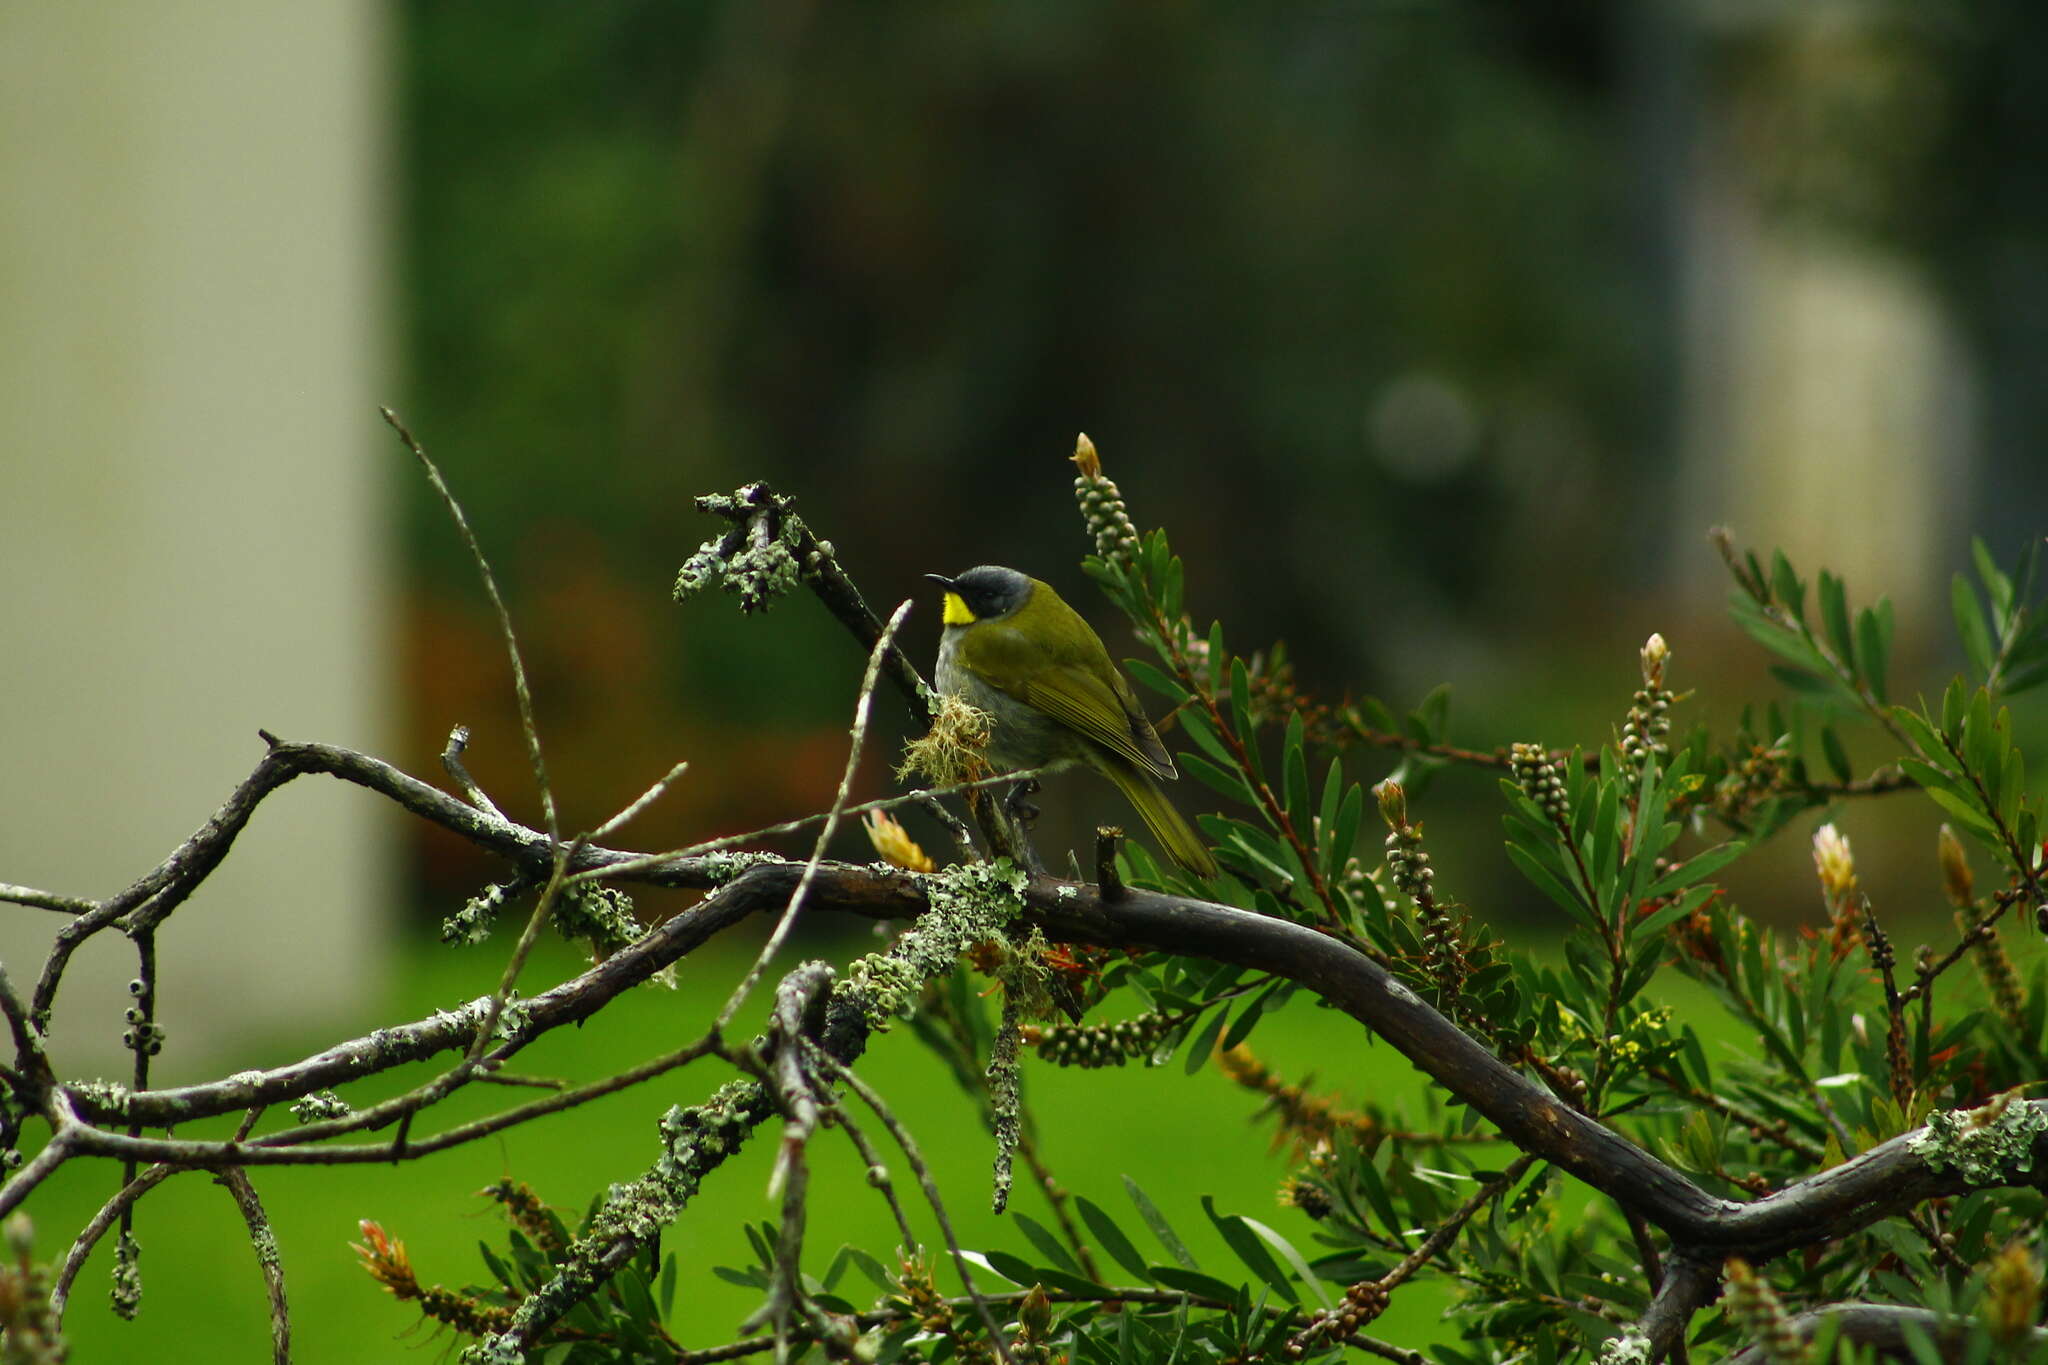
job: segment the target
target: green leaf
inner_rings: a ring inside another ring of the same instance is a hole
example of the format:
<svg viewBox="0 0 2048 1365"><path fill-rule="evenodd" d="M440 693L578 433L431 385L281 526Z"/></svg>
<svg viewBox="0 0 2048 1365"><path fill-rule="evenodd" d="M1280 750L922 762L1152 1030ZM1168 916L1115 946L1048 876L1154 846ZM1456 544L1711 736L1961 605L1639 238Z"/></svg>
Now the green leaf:
<svg viewBox="0 0 2048 1365"><path fill-rule="evenodd" d="M1263 1239L1281 1256L1300 1279L1303 1285L1322 1307L1327 1309L1333 1307L1332 1301L1306 1260L1292 1244L1275 1230L1249 1216L1237 1215L1239 1221Z"/></svg>
<svg viewBox="0 0 2048 1365"><path fill-rule="evenodd" d="M1853 772L1845 749L1833 726L1824 724L1819 732L1824 756L1837 781L1846 784L1852 780Z"/></svg>
<svg viewBox="0 0 2048 1365"><path fill-rule="evenodd" d="M1311 811L1303 718L1298 711L1290 717L1283 746L1284 797L1286 809L1299 834L1305 837L1309 834Z"/></svg>
<svg viewBox="0 0 2048 1365"><path fill-rule="evenodd" d="M1631 935L1638 937L1659 935L1671 924L1697 910L1718 889L1712 886L1695 886L1668 904L1631 925Z"/></svg>
<svg viewBox="0 0 2048 1365"><path fill-rule="evenodd" d="M1361 1153L1355 1167L1359 1187L1373 1211L1382 1220L1383 1230L1405 1246L1404 1224L1397 1214L1377 1165L1377 1157Z"/></svg>
<svg viewBox="0 0 2048 1365"><path fill-rule="evenodd" d="M995 1272L1023 1287L1041 1283L1047 1287L1091 1297L1098 1295L1103 1287L1086 1278L1049 1266L1036 1266L1012 1253L988 1249L980 1254Z"/></svg>
<svg viewBox="0 0 2048 1365"><path fill-rule="evenodd" d="M1907 734L1910 741L1922 757L1930 758L1943 754L1945 750L1939 732L1931 721L1912 708L1901 706L1890 707L1888 714Z"/></svg>
<svg viewBox="0 0 2048 1365"><path fill-rule="evenodd" d="M1174 556L1167 561L1162 592L1164 615L1170 619L1178 619L1182 613L1184 594L1184 567L1180 557Z"/></svg>
<svg viewBox="0 0 2048 1365"><path fill-rule="evenodd" d="M1226 767L1193 752L1183 752L1179 757L1180 763L1199 780L1226 798L1247 805L1254 804L1253 794L1240 774L1232 767Z"/></svg>
<svg viewBox="0 0 2048 1365"><path fill-rule="evenodd" d="M1012 1213L1011 1218L1042 1256L1046 1257L1050 1264L1077 1276L1082 1276L1084 1272L1067 1247L1052 1233L1040 1223L1021 1213Z"/></svg>
<svg viewBox="0 0 2048 1365"><path fill-rule="evenodd" d="M1245 1040L1264 1013L1279 1003L1275 998L1283 990L1291 991L1292 983L1282 979L1271 984L1240 1011L1236 1021L1218 1044L1219 1050L1227 1052Z"/></svg>
<svg viewBox="0 0 2048 1365"><path fill-rule="evenodd" d="M1188 699L1191 694L1177 679L1169 675L1162 669L1142 659L1130 658L1123 661L1125 669L1141 683L1177 704Z"/></svg>
<svg viewBox="0 0 2048 1365"><path fill-rule="evenodd" d="M1859 675L1879 703L1886 702L1887 651L1889 631L1882 613L1888 609L1888 601L1881 598L1878 607L1865 609L1858 615L1856 625L1856 667Z"/></svg>
<svg viewBox="0 0 2048 1365"><path fill-rule="evenodd" d="M1186 1073L1192 1075L1201 1070L1215 1049L1215 1045L1227 1019L1228 1011L1225 1007L1211 1010L1211 1016L1190 1045L1184 1061Z"/></svg>
<svg viewBox="0 0 2048 1365"><path fill-rule="evenodd" d="M1322 852L1325 867L1329 865L1329 842L1336 825L1336 818L1344 794L1343 777L1341 760L1333 758L1328 765L1317 814L1320 836L1324 844Z"/></svg>
<svg viewBox="0 0 2048 1365"><path fill-rule="evenodd" d="M1756 642L1787 661L1817 674L1827 675L1833 672L1826 659L1804 636L1772 619L1751 598L1738 594L1731 597L1729 607L1731 617Z"/></svg>
<svg viewBox="0 0 2048 1365"><path fill-rule="evenodd" d="M1995 659L1991 635L1975 594L1966 576L1959 572L1953 576L1951 586L1951 604L1967 659L1980 677L1988 679L1993 671Z"/></svg>
<svg viewBox="0 0 2048 1365"><path fill-rule="evenodd" d="M1216 620L1212 625L1208 640L1209 647L1208 666L1210 695L1215 695L1222 690L1223 669L1228 656L1224 647L1224 636L1221 620Z"/></svg>
<svg viewBox="0 0 2048 1365"><path fill-rule="evenodd" d="M1251 691L1248 671L1241 657L1231 660L1231 681L1230 696L1235 732L1246 753L1253 775L1263 782L1263 773L1255 729L1250 710Z"/></svg>
<svg viewBox="0 0 2048 1365"><path fill-rule="evenodd" d="M1128 1237L1103 1210L1086 1198L1076 1195L1075 1200L1083 1221L1102 1249L1125 1270L1141 1279L1148 1278L1146 1264Z"/></svg>
<svg viewBox="0 0 2048 1365"><path fill-rule="evenodd" d="M1950 683L1944 693L1943 704L1942 734L1945 740L1958 738L1961 734L1969 699L1969 695L1963 678L1959 674ZM1944 745L1931 752L1930 757L1946 751Z"/></svg>
<svg viewBox="0 0 2048 1365"><path fill-rule="evenodd" d="M674 1298L678 1275L678 1259L672 1255L664 1259L659 1282L659 1295L662 1317L666 1318L673 1310Z"/></svg>
<svg viewBox="0 0 2048 1365"><path fill-rule="evenodd" d="M1151 1200L1132 1178L1125 1174L1121 1178L1126 1190L1141 1218L1173 1259L1189 1271L1200 1270L1198 1263Z"/></svg>
<svg viewBox="0 0 2048 1365"><path fill-rule="evenodd" d="M1830 646L1845 664L1853 660L1854 646L1844 586L1840 579L1824 569L1819 572L1818 599L1822 620Z"/></svg>
<svg viewBox="0 0 2048 1365"><path fill-rule="evenodd" d="M1997 739L1988 690L1979 687L1973 695L1965 715L1962 736L1963 759L1967 769L1989 791L1997 791L2000 766Z"/></svg>
<svg viewBox="0 0 2048 1365"><path fill-rule="evenodd" d="M1411 715L1411 720L1420 726L1421 732L1417 737L1424 743L1442 743L1448 734L1448 714L1451 698L1451 684L1443 683L1431 690Z"/></svg>
<svg viewBox="0 0 2048 1365"><path fill-rule="evenodd" d="M2010 619L2014 599L2013 584L2007 576L1999 570L1991 553L1982 538L1973 536L1971 546L1973 561L1990 599L1994 616L2002 625Z"/></svg>
<svg viewBox="0 0 2048 1365"><path fill-rule="evenodd" d="M1787 610L1794 619L1804 624L1805 587L1782 550L1775 550L1772 557L1772 593L1777 602Z"/></svg>
<svg viewBox="0 0 2048 1365"><path fill-rule="evenodd" d="M1241 1216L1218 1214L1212 1195L1202 1195L1201 1202L1203 1209L1225 1242L1244 1265L1290 1303L1298 1305L1300 1300L1287 1276L1260 1239L1247 1228Z"/></svg>
<svg viewBox="0 0 2048 1365"><path fill-rule="evenodd" d="M1592 910L1529 851L1516 843L1510 842L1505 846L1509 858L1528 880L1558 905L1579 920L1591 923Z"/></svg>
<svg viewBox="0 0 2048 1365"><path fill-rule="evenodd" d="M1791 691L1807 695L1839 695L1839 684L1831 675L1825 676L1804 669L1782 664L1769 665L1770 674Z"/></svg>
<svg viewBox="0 0 2048 1365"><path fill-rule="evenodd" d="M2016 820L2026 793L2024 752L2016 747L2008 751L1998 795L1998 812L2002 821L2010 827Z"/></svg>
<svg viewBox="0 0 2048 1365"><path fill-rule="evenodd" d="M1592 871L1596 889L1603 904L1613 890L1620 849L1620 800L1622 781L1603 782L1592 828L1593 848Z"/></svg>
<svg viewBox="0 0 2048 1365"><path fill-rule="evenodd" d="M2002 855L2004 848L1995 827L1979 810L1973 801L1945 788L1927 787L1927 796L1952 816L1960 826L1977 837Z"/></svg>
<svg viewBox="0 0 2048 1365"><path fill-rule="evenodd" d="M1178 713L1182 727L1197 745L1217 762L1233 768L1236 760L1219 735L1215 726L1206 712L1198 708L1190 707Z"/></svg>
<svg viewBox="0 0 2048 1365"><path fill-rule="evenodd" d="M1150 1278L1160 1285L1205 1298L1230 1303L1238 1301L1245 1296L1242 1288L1198 1271L1156 1265L1150 1269Z"/></svg>
<svg viewBox="0 0 2048 1365"><path fill-rule="evenodd" d="M1696 883L1738 858L1748 849L1748 842L1741 840L1731 840L1694 854L1648 887L1642 894L1644 899L1655 899Z"/></svg>
<svg viewBox="0 0 2048 1365"><path fill-rule="evenodd" d="M1352 783L1347 789L1340 807L1334 836L1329 843L1326 873L1333 876L1340 871L1355 845L1364 810L1364 790L1362 784Z"/></svg>

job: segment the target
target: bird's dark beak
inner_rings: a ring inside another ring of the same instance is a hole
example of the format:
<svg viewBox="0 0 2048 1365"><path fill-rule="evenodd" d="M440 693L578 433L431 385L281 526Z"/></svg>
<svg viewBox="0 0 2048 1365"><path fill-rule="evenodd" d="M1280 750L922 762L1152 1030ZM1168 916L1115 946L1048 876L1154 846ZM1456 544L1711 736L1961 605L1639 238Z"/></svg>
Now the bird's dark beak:
<svg viewBox="0 0 2048 1365"><path fill-rule="evenodd" d="M954 585L954 580L944 575L927 573L924 577L937 583L946 589L951 590Z"/></svg>

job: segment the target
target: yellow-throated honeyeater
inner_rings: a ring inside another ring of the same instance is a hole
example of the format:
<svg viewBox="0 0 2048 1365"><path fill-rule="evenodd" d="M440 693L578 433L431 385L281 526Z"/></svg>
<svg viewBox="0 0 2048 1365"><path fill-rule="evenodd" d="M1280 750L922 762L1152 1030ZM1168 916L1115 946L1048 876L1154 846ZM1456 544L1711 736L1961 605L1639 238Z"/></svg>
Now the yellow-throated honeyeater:
<svg viewBox="0 0 2048 1365"><path fill-rule="evenodd" d="M944 629L937 668L938 687L993 716L987 756L998 772L1081 765L1107 776L1129 800L1165 851L1181 866L1201 877L1215 877L1218 868L1204 844L1170 803L1157 783L1178 777L1176 768L1122 673L1115 667L1097 633L1048 585L1008 568L981 565L952 578L927 574L944 588Z"/></svg>

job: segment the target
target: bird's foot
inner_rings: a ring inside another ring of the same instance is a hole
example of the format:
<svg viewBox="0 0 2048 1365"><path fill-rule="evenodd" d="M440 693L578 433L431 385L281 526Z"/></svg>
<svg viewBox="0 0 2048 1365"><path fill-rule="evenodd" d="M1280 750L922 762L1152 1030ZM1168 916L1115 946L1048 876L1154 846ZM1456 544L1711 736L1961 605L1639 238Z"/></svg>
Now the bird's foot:
<svg viewBox="0 0 2048 1365"><path fill-rule="evenodd" d="M1036 778L1027 778L1015 785L1006 796L1004 805L1007 812L1022 824L1028 826L1035 822L1041 813L1039 808L1027 798L1042 791L1041 783Z"/></svg>

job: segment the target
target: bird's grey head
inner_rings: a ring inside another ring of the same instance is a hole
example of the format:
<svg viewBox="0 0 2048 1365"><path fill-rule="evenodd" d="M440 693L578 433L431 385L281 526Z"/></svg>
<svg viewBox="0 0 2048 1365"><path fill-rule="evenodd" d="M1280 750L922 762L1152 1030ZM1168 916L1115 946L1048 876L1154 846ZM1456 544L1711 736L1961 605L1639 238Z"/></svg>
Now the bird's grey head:
<svg viewBox="0 0 2048 1365"><path fill-rule="evenodd" d="M1032 580L1017 571L1004 567L985 565L972 568L953 578L932 574L925 575L945 588L944 623L950 627L1005 617L1024 605L1033 590Z"/></svg>

